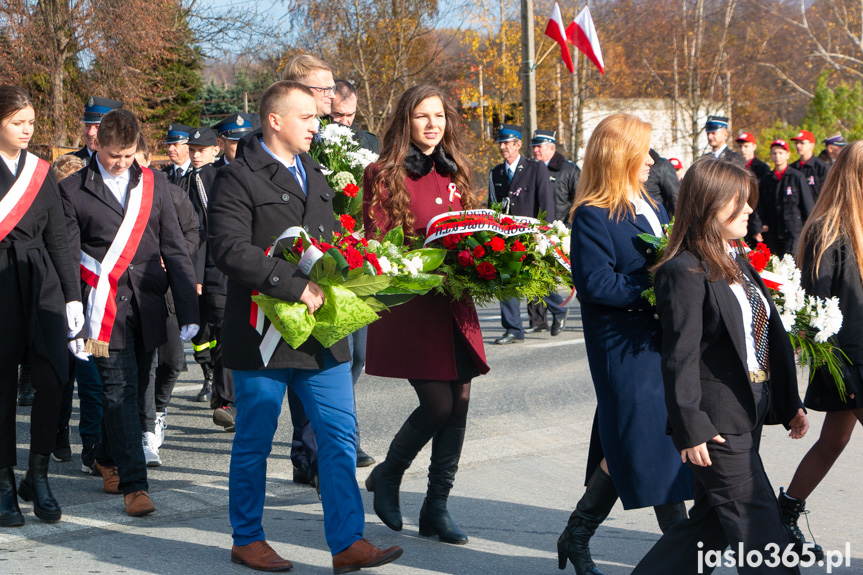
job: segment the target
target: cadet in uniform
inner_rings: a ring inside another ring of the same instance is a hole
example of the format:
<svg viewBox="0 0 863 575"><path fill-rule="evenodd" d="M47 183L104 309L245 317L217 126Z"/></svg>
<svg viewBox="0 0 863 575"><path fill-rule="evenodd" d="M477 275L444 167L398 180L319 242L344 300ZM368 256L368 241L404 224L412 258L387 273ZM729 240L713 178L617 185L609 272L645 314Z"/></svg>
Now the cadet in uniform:
<svg viewBox="0 0 863 575"><path fill-rule="evenodd" d="M83 117L82 116L84 146L80 149L74 152L70 152L70 155L74 155L89 163L91 157L95 152L98 129L104 115L114 109L119 109L123 107L123 102L105 98L97 97L90 97L85 106Z"/></svg>
<svg viewBox="0 0 863 575"><path fill-rule="evenodd" d="M167 154L172 163L161 170L166 173L170 183L176 185L185 191L189 191L189 174L191 167L191 162L187 143L191 134L195 131L195 128L175 123L168 126L167 133L164 142L167 149Z"/></svg>
<svg viewBox="0 0 863 575"><path fill-rule="evenodd" d="M707 135L708 142L712 150L705 155L712 155L716 158L728 161L734 161L742 165L743 163L739 155L734 152L726 145L728 138L728 118L721 116L709 116L704 128Z"/></svg>
<svg viewBox="0 0 863 575"><path fill-rule="evenodd" d="M496 141L504 161L491 170L489 178L489 205L500 203L504 213L521 216L538 217L541 212L548 221L555 220L555 206L554 193L548 169L543 162L524 158L520 153L522 145L522 136L521 127L510 124L501 124ZM506 301L501 301L502 324L506 331L503 336L495 340L495 344L506 344L523 341L525 331L538 331L538 329L525 330L522 324L519 300L514 298Z"/></svg>
<svg viewBox="0 0 863 575"><path fill-rule="evenodd" d="M769 174L771 170L767 163L763 162L755 156L755 151L757 147L756 139L751 133L741 132L735 141L739 152L743 160L745 167L753 173L758 181L765 176Z"/></svg>
<svg viewBox="0 0 863 575"><path fill-rule="evenodd" d="M260 120L258 114L245 113L240 113L229 116L213 126L213 130L218 134L218 144L222 154L212 165L216 168L222 167L233 161L236 157L237 148L239 140L245 136L260 128Z"/></svg>
<svg viewBox="0 0 863 575"><path fill-rule="evenodd" d="M829 166L832 166L842 149L847 143L842 136L841 133L837 133L824 139L825 148L818 157Z"/></svg>
<svg viewBox="0 0 863 575"><path fill-rule="evenodd" d="M802 129L792 140L795 144L796 150L799 155L799 159L792 163L791 167L803 173L812 193L813 201L817 201L818 196L829 171L829 167L825 162L814 156L815 142L815 136L810 132Z"/></svg>

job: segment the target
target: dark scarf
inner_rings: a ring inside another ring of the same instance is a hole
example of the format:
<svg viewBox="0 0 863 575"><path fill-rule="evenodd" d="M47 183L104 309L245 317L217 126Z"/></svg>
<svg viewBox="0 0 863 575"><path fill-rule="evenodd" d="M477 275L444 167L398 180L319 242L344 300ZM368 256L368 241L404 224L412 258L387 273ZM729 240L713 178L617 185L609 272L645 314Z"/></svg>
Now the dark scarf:
<svg viewBox="0 0 863 575"><path fill-rule="evenodd" d="M428 175L434 168L441 176L451 176L458 172L458 167L454 160L444 152L441 146L437 146L430 155L423 154L415 144L411 143L409 151L404 161L404 165L408 175L415 179L421 177Z"/></svg>

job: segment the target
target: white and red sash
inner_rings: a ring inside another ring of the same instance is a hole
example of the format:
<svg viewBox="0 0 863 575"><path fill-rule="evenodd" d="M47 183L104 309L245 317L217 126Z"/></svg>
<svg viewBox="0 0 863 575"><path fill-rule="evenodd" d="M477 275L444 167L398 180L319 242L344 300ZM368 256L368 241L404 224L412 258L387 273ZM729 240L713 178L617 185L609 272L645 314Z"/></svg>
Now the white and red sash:
<svg viewBox="0 0 863 575"><path fill-rule="evenodd" d="M18 178L0 202L0 242L14 229L31 206L47 176L50 167L49 163L22 149L19 161L24 162L23 168Z"/></svg>
<svg viewBox="0 0 863 575"><path fill-rule="evenodd" d="M127 204L122 222L104 258L101 262L82 251L80 271L82 279L93 288L90 292L87 302L85 327L88 340L85 350L97 357L107 357L112 332L117 313L116 296L119 279L126 270L137 250L151 213L154 188L154 177L151 169L143 168L140 182L127 194Z"/></svg>

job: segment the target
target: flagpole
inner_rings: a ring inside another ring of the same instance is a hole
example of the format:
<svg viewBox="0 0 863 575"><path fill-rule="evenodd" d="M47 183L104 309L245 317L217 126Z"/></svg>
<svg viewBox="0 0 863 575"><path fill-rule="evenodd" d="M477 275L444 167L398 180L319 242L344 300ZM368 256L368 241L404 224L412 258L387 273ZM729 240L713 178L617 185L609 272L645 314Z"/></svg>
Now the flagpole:
<svg viewBox="0 0 863 575"><path fill-rule="evenodd" d="M522 46L522 69L521 73L523 77L523 111L524 115L523 124L523 140L529 140L535 131L537 122L536 101L536 81L534 61L535 53L534 26L534 7L533 0L521 0Z"/></svg>

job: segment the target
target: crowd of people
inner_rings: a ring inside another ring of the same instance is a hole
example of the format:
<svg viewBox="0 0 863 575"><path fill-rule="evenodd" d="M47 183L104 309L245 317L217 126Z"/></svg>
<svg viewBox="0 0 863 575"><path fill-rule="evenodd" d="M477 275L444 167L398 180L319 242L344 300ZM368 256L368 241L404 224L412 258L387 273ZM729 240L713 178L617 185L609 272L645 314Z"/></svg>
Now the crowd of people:
<svg viewBox="0 0 863 575"><path fill-rule="evenodd" d="M46 523L60 521L63 512L49 484L49 461L71 461L70 418L77 381L82 471L101 476L104 492L123 495L125 512L138 517L154 512L147 469L159 466L173 387L185 365L184 342L190 342L205 379L195 401L210 403L214 424L234 433L229 476L229 513L233 534L232 561L260 571L287 571L294 566L269 547L262 525L267 465L285 395L291 415L293 479L317 487L335 574L391 563L403 554L400 547L379 548L363 537L364 511L355 468L377 463L360 446L354 387L363 370L372 375L408 380L419 399L365 483L378 518L392 530L401 531L400 480L424 446L431 443L427 493L419 515L419 533L453 545L470 542L447 507L466 436L472 379L490 371L473 301L429 293L392 309L368 327L326 348L312 338L296 348L268 337L267 319L259 319L252 296L259 293L305 305L311 315L324 304L324 292L295 265L279 256L283 231L294 226L325 239L338 229L325 168L310 157L322 120L348 125L361 146L380 155L364 172L362 217L365 239L379 238L400 225L407 237L421 237L429 220L447 211L479 207L457 112L442 89L424 84L402 93L381 139L353 126L358 93L322 60L301 54L262 96L258 114L233 114L212 127L170 124L163 140L171 163L162 170L149 169L152 157L135 115L119 101L93 96L83 110L84 147L49 164L26 150L38 115L24 89L0 85L0 308L11 321L0 349L0 528L25 524L16 498L34 502L34 514ZM857 332L863 309L863 142L846 145L840 134L826 140L829 163L814 157L815 138L803 129L794 139L800 159L789 165L790 147L783 139L771 143L772 170L754 157L755 137L743 131L737 139L740 155L728 149L728 118L710 117L705 127L711 150L677 179L680 161L663 159L650 145L651 125L629 114L614 114L599 122L587 144L582 170L556 150L556 132L538 129L531 137L532 159L522 156L522 128L501 123L496 140L503 162L489 171L488 205L511 215L560 220L570 227L572 269L597 404L582 495L556 545L561 570L571 561L578 575L603 575L590 554L590 540L619 498L625 509L653 507L663 536L636 568L635 573L695 573L700 541L709 550L782 546L823 559L821 547L807 543L797 524L807 498L840 455L863 411L863 352ZM793 350L765 285L748 262L742 240L767 243L773 253L798 255L808 293L838 298L846 321L836 340L848 359L842 365L848 397L841 399L830 376L819 371L806 392L805 407L828 413L819 439L801 463L787 491L775 495L758 453L762 425L783 424L797 440L809 429L806 411L798 394ZM530 326L523 326L518 299L500 302L504 334L494 344L518 343L528 333L562 333L568 316L564 300L555 292L527 304ZM29 463L23 479L16 484L15 405L32 405ZM639 234L661 235L672 214L678 220L668 248L659 263ZM740 573L800 572L795 566L740 568ZM656 308L642 295L655 273ZM445 206L440 190L459 190Z"/></svg>

